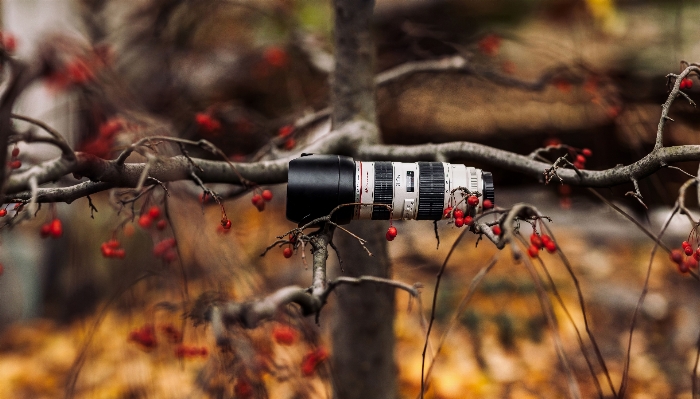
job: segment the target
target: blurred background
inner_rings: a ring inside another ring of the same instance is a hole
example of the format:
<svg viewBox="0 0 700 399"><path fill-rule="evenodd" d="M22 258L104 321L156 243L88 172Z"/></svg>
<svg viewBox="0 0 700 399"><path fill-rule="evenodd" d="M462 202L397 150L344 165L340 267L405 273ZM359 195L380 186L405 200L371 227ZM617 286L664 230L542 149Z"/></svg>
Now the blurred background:
<svg viewBox="0 0 700 399"><path fill-rule="evenodd" d="M142 398L241 397L301 398L330 397L332 370L319 354L329 350L329 321L335 301L324 309L318 326L292 309L253 331L236 330L234 351L219 352L207 325L196 325L199 306L216 299L246 300L290 284L309 285L311 274L298 253L286 260L278 247L260 258L260 253L294 225L284 219L285 186L268 187L274 196L262 212L250 203L253 194L214 184L211 188L229 198L223 205L234 226L229 231L220 228L221 207L204 197L196 184L178 181L133 201L134 194L123 190L91 196L94 214L87 199L44 207L33 220L0 233L0 398ZM3 35L14 37L17 58L49 60L45 78L20 98L17 112L43 120L61 132L75 148L108 159L139 138L157 133L211 141L234 161L255 161L304 144L330 128L322 110L329 105L328 77L333 68L331 7L329 1L248 0L2 0ZM380 86L377 91L379 123L385 143L472 141L523 154L557 142L592 150L586 169L604 169L637 161L652 149L661 106L668 92L666 75L700 59L700 3L687 1L601 0L377 0L374 25L377 74L408 62L462 55L471 67L469 72L416 73ZM555 398L567 396L566 376L557 360L551 332L539 306L535 285L522 264L514 264L506 249L452 329L433 371L428 398ZM634 226L584 189L554 184L543 186L530 177L466 160L454 160L494 172L498 207L528 201L552 219L551 227L580 282L591 325L616 386L622 377L631 319L644 283L653 242ZM680 273L664 252L653 258L648 295L637 325L631 352L629 398L689 397L700 329L698 282ZM431 222L398 222L399 237L388 245L397 281L424 283L422 309L397 292L396 357L402 398L418 395L424 334L419 311L428 316L436 273L460 230L445 222L439 223L440 245L437 249ZM438 297L434 341L446 330L470 281L498 250L469 234L451 258ZM659 231L687 176L668 168L639 183L646 207L624 193L633 189L631 184L598 191L654 231ZM697 144L697 110L681 98L672 106L665 145ZM597 395L571 325L561 307L555 306L561 337L585 398ZM542 257L579 329L583 320L571 278L558 258ZM697 244L698 236L687 219L676 216L663 240L673 248L689 237ZM53 148L21 145L20 159L26 166L58 155ZM57 218L64 224L61 238L41 238L41 226ZM125 257L103 256L102 244L116 239ZM150 225L139 221L154 206L162 213ZM697 101L700 82L693 76L694 86L684 91ZM343 274L333 256L330 275ZM689 193L687 202L697 211L696 193ZM190 155L221 159L194 148ZM696 175L697 164L676 165ZM76 184L77 175L56 184ZM174 237L177 250L162 243Z"/></svg>

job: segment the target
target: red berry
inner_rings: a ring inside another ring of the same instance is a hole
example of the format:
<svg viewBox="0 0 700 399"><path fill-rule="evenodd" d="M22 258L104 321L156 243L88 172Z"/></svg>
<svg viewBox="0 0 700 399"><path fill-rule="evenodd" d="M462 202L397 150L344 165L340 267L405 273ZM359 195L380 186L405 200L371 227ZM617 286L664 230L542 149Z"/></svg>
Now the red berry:
<svg viewBox="0 0 700 399"><path fill-rule="evenodd" d="M53 219L50 224L50 228L49 232L52 237L57 238L61 237L63 232L62 225L61 221L58 219Z"/></svg>
<svg viewBox="0 0 700 399"><path fill-rule="evenodd" d="M7 210L5 209L0 209L0 217L3 217L7 215Z"/></svg>
<svg viewBox="0 0 700 399"><path fill-rule="evenodd" d="M283 137L282 138L290 136L292 134L294 130L294 126L290 125L286 125L286 126L281 127L278 132L279 137Z"/></svg>
<svg viewBox="0 0 700 399"><path fill-rule="evenodd" d="M121 118L113 118L106 121L100 125L99 130L99 135L106 139L110 138L120 130L122 129L124 122Z"/></svg>
<svg viewBox="0 0 700 399"><path fill-rule="evenodd" d="M256 206L259 212L260 212L264 211L265 207L265 202L261 200L261 201L256 204Z"/></svg>
<svg viewBox="0 0 700 399"><path fill-rule="evenodd" d="M262 202L263 200L262 196L260 194L255 194L251 199L251 203L252 201L253 205L258 206L258 204Z"/></svg>
<svg viewBox="0 0 700 399"><path fill-rule="evenodd" d="M174 261L177 257L177 253L173 250L167 250L163 256L163 260L168 263Z"/></svg>
<svg viewBox="0 0 700 399"><path fill-rule="evenodd" d="M14 160L10 162L10 165L11 169L19 169L22 165L21 161L19 160Z"/></svg>
<svg viewBox="0 0 700 399"><path fill-rule="evenodd" d="M117 249L113 250L113 257L119 258L121 259L125 258L125 250L123 249Z"/></svg>
<svg viewBox="0 0 700 399"><path fill-rule="evenodd" d="M100 248L102 253L103 257L109 258L113 256L114 249L109 246L108 243L103 243Z"/></svg>
<svg viewBox="0 0 700 399"><path fill-rule="evenodd" d="M539 254L539 249L537 246L533 245L532 245L528 247L528 253L531 258L534 258L538 256Z"/></svg>
<svg viewBox="0 0 700 399"><path fill-rule="evenodd" d="M486 198L483 202L483 208L485 209L489 209L493 208L493 202L491 200L487 199Z"/></svg>
<svg viewBox="0 0 700 399"><path fill-rule="evenodd" d="M51 227L50 223L46 223L41 226L40 233L41 237L44 238L48 237L50 235Z"/></svg>
<svg viewBox="0 0 700 399"><path fill-rule="evenodd" d="M234 391L236 398L240 398L245 399L252 397L253 393L253 386L244 378L239 378L234 386Z"/></svg>
<svg viewBox="0 0 700 399"><path fill-rule="evenodd" d="M543 248L544 246L542 240L538 234L534 233L530 236L530 240L531 244L539 248Z"/></svg>
<svg viewBox="0 0 700 399"><path fill-rule="evenodd" d="M580 155L580 154L576 156L576 161L574 161L581 164L585 164L586 160L586 157L584 155Z"/></svg>
<svg viewBox="0 0 700 399"><path fill-rule="evenodd" d="M687 84L686 81L686 79L682 79L680 82L679 87L681 89L685 89Z"/></svg>
<svg viewBox="0 0 700 399"><path fill-rule="evenodd" d="M20 202L16 203L15 204L13 209L19 212L23 206L23 203L18 203Z"/></svg>
<svg viewBox="0 0 700 399"><path fill-rule="evenodd" d="M464 225L464 218L458 217L457 219L456 217L454 222L456 227L460 228L461 227Z"/></svg>
<svg viewBox="0 0 700 399"><path fill-rule="evenodd" d="M271 201L273 197L273 195L271 191L269 190L264 190L261 195L262 199L267 202Z"/></svg>
<svg viewBox="0 0 700 399"><path fill-rule="evenodd" d="M293 249L290 247L285 247L283 251L283 256L286 258L291 258L293 254Z"/></svg>
<svg viewBox="0 0 700 399"><path fill-rule="evenodd" d="M166 228L167 224L167 223L164 219L159 221L158 222L156 226L158 230L164 230Z"/></svg>
<svg viewBox="0 0 700 399"><path fill-rule="evenodd" d="M138 223L141 227L145 229L149 228L152 224L153 220L148 214L145 214L141 215L138 221Z"/></svg>
<svg viewBox="0 0 700 399"><path fill-rule="evenodd" d="M296 145L296 141L292 138L290 138L286 140L284 144L284 148L287 150L292 150Z"/></svg>
<svg viewBox="0 0 700 399"><path fill-rule="evenodd" d="M683 255L681 251L677 249L675 249L671 251L670 257L673 262L679 264L683 261Z"/></svg>
<svg viewBox="0 0 700 399"><path fill-rule="evenodd" d="M686 273L691 269L697 267L698 263L697 262L694 258L690 257L687 257L683 262L679 264L679 269L682 273Z"/></svg>
<svg viewBox="0 0 700 399"><path fill-rule="evenodd" d="M473 217L468 215L464 217L464 224L467 225L471 225L473 222Z"/></svg>
<svg viewBox="0 0 700 399"><path fill-rule="evenodd" d="M390 226L387 231L387 236L391 236L392 238L392 239L396 237L398 233L396 228L394 226Z"/></svg>
<svg viewBox="0 0 700 399"><path fill-rule="evenodd" d="M573 163L573 166L578 169L583 169L585 168L585 164L577 161Z"/></svg>
<svg viewBox="0 0 700 399"><path fill-rule="evenodd" d="M15 36L6 32L4 32L2 36L2 42L3 46L8 53L12 53L15 51L16 47L16 40Z"/></svg>
<svg viewBox="0 0 700 399"><path fill-rule="evenodd" d="M110 248L115 249L119 248L120 244L118 240L114 239L111 239L105 243L106 246Z"/></svg>
<svg viewBox="0 0 700 399"><path fill-rule="evenodd" d="M288 56L286 51L282 48L273 46L266 49L264 53L264 58L268 64L274 67L279 68L286 66L288 62Z"/></svg>
<svg viewBox="0 0 700 399"><path fill-rule="evenodd" d="M500 226L498 225L494 225L491 229L493 233L497 236L500 236L502 232Z"/></svg>
<svg viewBox="0 0 700 399"><path fill-rule="evenodd" d="M685 241L683 241L682 244L682 248L685 248L690 246L689 242Z"/></svg>
<svg viewBox="0 0 700 399"><path fill-rule="evenodd" d="M547 245L547 243L552 241L550 237L546 234L542 234L541 237L541 238L543 245Z"/></svg>
<svg viewBox="0 0 700 399"><path fill-rule="evenodd" d="M152 219L157 219L160 217L161 213L160 209L157 206L153 206L149 209L148 214Z"/></svg>
<svg viewBox="0 0 700 399"><path fill-rule="evenodd" d="M227 230L231 228L231 223L230 219L222 219L221 222L222 227Z"/></svg>
<svg viewBox="0 0 700 399"><path fill-rule="evenodd" d="M208 114L204 113L197 113L195 117L196 122L199 126L202 131L206 133L211 133L221 129L221 123Z"/></svg>
<svg viewBox="0 0 700 399"><path fill-rule="evenodd" d="M454 218L463 218L464 216L464 212L460 209L456 209L453 214L454 216Z"/></svg>
<svg viewBox="0 0 700 399"><path fill-rule="evenodd" d="M685 247L684 248L684 253L688 256L692 255L693 253L694 252L692 247L691 246L687 246Z"/></svg>
<svg viewBox="0 0 700 399"><path fill-rule="evenodd" d="M395 237L390 235L388 231L387 232L385 235L385 236L388 242L389 241L393 241Z"/></svg>
<svg viewBox="0 0 700 399"><path fill-rule="evenodd" d="M470 195L467 200L468 205L471 206L476 206L479 204L479 200L477 196L473 195Z"/></svg>
<svg viewBox="0 0 700 399"><path fill-rule="evenodd" d="M66 65L66 72L68 76L73 83L79 84L83 84L92 79L94 75L88 66L84 61L78 59L71 62Z"/></svg>
<svg viewBox="0 0 700 399"><path fill-rule="evenodd" d="M273 337L276 342L283 345L289 345L293 344L296 338L296 333L294 329L288 326L276 326L273 330Z"/></svg>
<svg viewBox="0 0 700 399"><path fill-rule="evenodd" d="M549 241L545 244L545 248L549 253L553 253L556 252L557 247L555 242L551 241Z"/></svg>
<svg viewBox="0 0 700 399"><path fill-rule="evenodd" d="M590 149L586 148L585 147L582 151L582 153L585 157L589 157L592 156L592 151Z"/></svg>
<svg viewBox="0 0 700 399"><path fill-rule="evenodd" d="M693 253L692 257L696 260L700 260L700 252L697 251Z"/></svg>
<svg viewBox="0 0 700 399"><path fill-rule="evenodd" d="M15 149L14 147L11 153L11 156L15 158L19 155L20 151L19 148L15 147Z"/></svg>
<svg viewBox="0 0 700 399"><path fill-rule="evenodd" d="M448 217L451 211L452 211L452 207L448 207L444 209L443 213L443 217Z"/></svg>

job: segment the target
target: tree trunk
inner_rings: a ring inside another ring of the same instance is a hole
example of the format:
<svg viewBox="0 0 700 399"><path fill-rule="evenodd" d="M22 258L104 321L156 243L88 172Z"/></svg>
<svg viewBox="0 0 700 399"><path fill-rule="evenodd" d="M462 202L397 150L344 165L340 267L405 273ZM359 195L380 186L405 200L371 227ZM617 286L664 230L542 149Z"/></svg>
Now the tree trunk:
<svg viewBox="0 0 700 399"><path fill-rule="evenodd" d="M341 286L335 290L337 300L332 335L333 352L334 398L339 399L392 399L397 397L396 368L394 360L394 331L393 327L395 304L395 293L393 288L386 285L367 283L356 286ZM340 231L334 236L340 247L340 253L345 270L344 275L351 276L371 275L391 279L391 268L388 256L385 235L387 223L379 221L354 221L350 226L354 233L368 240L368 247L374 256L370 257L360 246L356 239Z"/></svg>
<svg viewBox="0 0 700 399"><path fill-rule="evenodd" d="M394 289L388 286L365 283L358 286L340 287L336 290L337 302L332 335L333 351L334 397L338 399L392 399L397 397L396 378L396 367L394 363ZM333 107L332 120L333 129L338 129L348 122L365 121L375 126L364 140L368 143L378 143L380 139L376 123L376 106L374 80L374 47L371 35L371 19L374 7L374 0L333 0L335 19L334 31L335 67L331 82L332 102ZM375 256L369 257L357 240L339 231L336 235L345 268L345 275L354 277L366 275L391 278L391 271L384 234L387 224L379 221L355 221L351 226L358 235L368 240L368 246Z"/></svg>

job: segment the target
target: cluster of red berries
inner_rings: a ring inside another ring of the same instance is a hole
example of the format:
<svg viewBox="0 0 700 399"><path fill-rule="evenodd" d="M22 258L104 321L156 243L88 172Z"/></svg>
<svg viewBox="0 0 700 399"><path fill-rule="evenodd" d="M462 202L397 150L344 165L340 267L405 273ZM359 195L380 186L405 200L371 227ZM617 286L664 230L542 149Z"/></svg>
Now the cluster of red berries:
<svg viewBox="0 0 700 399"><path fill-rule="evenodd" d="M397 236L398 232L396 228L393 225L388 228L388 229L385 236L388 241L393 241Z"/></svg>
<svg viewBox="0 0 700 399"><path fill-rule="evenodd" d="M556 243L546 234L539 235L536 233L534 231L530 237L530 242L531 244L528 249L528 253L530 257L534 258L539 256L539 251L542 249L546 249L550 253L556 252L557 248Z"/></svg>
<svg viewBox="0 0 700 399"><path fill-rule="evenodd" d="M273 197L273 193L269 190L265 189L260 194L256 193L252 196L251 201L254 206L261 212L265 210L265 203L271 201Z"/></svg>
<svg viewBox="0 0 700 399"><path fill-rule="evenodd" d="M452 207L446 207L443 212L443 217L448 219L451 215L454 219L454 223L456 227L460 228L464 226L469 226L473 224L474 220L472 216L460 209L454 209L454 211ZM467 197L467 205L470 207L477 207L480 201L478 196L472 194ZM485 199L482 204L484 209L489 209L493 208L493 203L490 199Z"/></svg>
<svg viewBox="0 0 700 399"><path fill-rule="evenodd" d="M120 117L113 117L102 123L99 127L99 135L81 146L82 151L100 158L109 158L112 150L117 133L124 129L127 125L126 121Z"/></svg>
<svg viewBox="0 0 700 399"><path fill-rule="evenodd" d="M73 86L82 86L94 80L96 72L104 66L104 58L96 52L91 54L86 54L76 55L69 57L63 57L59 64L50 66L47 70L46 76L46 83L49 89L54 92L58 92Z"/></svg>
<svg viewBox="0 0 700 399"><path fill-rule="evenodd" d="M443 212L443 217L449 217L451 212L454 218L454 222L456 227L460 228L465 225L470 226L473 222L473 217L469 215L465 216L463 211L460 209L455 209L454 212L452 207L447 207Z"/></svg>
<svg viewBox="0 0 700 399"><path fill-rule="evenodd" d="M278 132L278 137L282 138L286 138L283 144L284 149L289 151L293 149L296 145L296 140L290 136L294 133L294 125L285 125L280 128Z"/></svg>
<svg viewBox="0 0 700 399"><path fill-rule="evenodd" d="M128 341L136 343L142 350L150 351L158 346L158 341L155 327L151 324L146 324L130 332L128 337ZM179 344L174 350L176 358L189 358L199 356L206 357L208 353L207 347L198 347L189 345ZM168 342L173 343L179 343L182 339L182 335L180 331L175 328L172 324L166 324L159 327L160 332L165 335Z"/></svg>
<svg viewBox="0 0 700 399"><path fill-rule="evenodd" d="M148 212L142 214L138 219L138 223L142 228L147 229L151 227L154 221L158 220L155 227L159 230L163 230L167 226L167 222L163 219L158 221L161 215L161 210L157 206L153 206L149 208Z"/></svg>
<svg viewBox="0 0 700 399"><path fill-rule="evenodd" d="M18 159L18 156L20 152L19 148L16 145L11 152L11 159L8 163L8 166L12 169L18 169L22 166L22 162Z"/></svg>
<svg viewBox="0 0 700 399"><path fill-rule="evenodd" d="M206 134L210 134L219 131L221 127L221 123L210 114L201 112L195 115L195 120L201 132Z"/></svg>
<svg viewBox="0 0 700 399"><path fill-rule="evenodd" d="M153 251L154 256L161 258L168 263L173 261L177 258L177 253L175 249L176 245L176 240L173 238L167 238L155 244Z"/></svg>
<svg viewBox="0 0 700 399"><path fill-rule="evenodd" d="M591 156L592 155L592 151L587 148L583 148L580 153L576 155L575 161L573 163L574 167L578 169L584 169L587 158Z"/></svg>
<svg viewBox="0 0 700 399"><path fill-rule="evenodd" d="M155 329L153 325L147 324L135 330L130 332L128 337L128 341L133 342L139 345L142 349L147 350L151 350L157 346L157 341L155 333Z"/></svg>
<svg viewBox="0 0 700 399"><path fill-rule="evenodd" d="M694 251L692 245L688 241L683 241L682 246L682 250L678 249L671 250L671 260L678 265L679 271L683 273L687 273L690 269L694 269L698 267L698 263L700 260L700 246ZM686 256L684 259L684 253Z"/></svg>
<svg viewBox="0 0 700 399"><path fill-rule="evenodd" d="M296 330L290 326L284 325L278 325L274 327L272 335L274 340L279 344L284 345L292 345L296 341L297 335Z"/></svg>
<svg viewBox="0 0 700 399"><path fill-rule="evenodd" d="M40 234L42 238L46 238L50 236L50 237L57 238L61 237L63 233L62 223L59 218L55 218L49 222L42 225L40 230Z"/></svg>
<svg viewBox="0 0 700 399"><path fill-rule="evenodd" d="M175 356L181 359L183 358L204 357L208 356L208 350L205 346L199 347L190 345L180 344L175 349Z"/></svg>
<svg viewBox="0 0 700 399"><path fill-rule="evenodd" d="M688 89L692 88L693 84L693 82L691 79L687 78L683 78L680 83L679 88L682 89Z"/></svg>
<svg viewBox="0 0 700 399"><path fill-rule="evenodd" d="M120 242L114 238L106 242L101 245L101 249L102 255L106 258L116 258L123 259L125 256L125 250L122 248L120 248Z"/></svg>
<svg viewBox="0 0 700 399"><path fill-rule="evenodd" d="M301 368L303 375L308 376L312 375L315 371L319 364L328 359L329 355L328 351L324 347L320 347L306 354L303 359Z"/></svg>

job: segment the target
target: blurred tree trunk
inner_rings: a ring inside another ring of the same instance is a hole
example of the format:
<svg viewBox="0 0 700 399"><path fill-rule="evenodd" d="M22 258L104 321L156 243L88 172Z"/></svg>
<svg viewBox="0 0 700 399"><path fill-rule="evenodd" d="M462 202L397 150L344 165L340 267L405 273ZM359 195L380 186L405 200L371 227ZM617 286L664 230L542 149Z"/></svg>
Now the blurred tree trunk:
<svg viewBox="0 0 700 399"><path fill-rule="evenodd" d="M366 283L358 286L337 288L337 304L332 337L333 355L334 395L335 399L392 399L396 397L396 368L394 362L394 293L392 288L375 284ZM374 62L375 50L371 34L371 19L374 8L374 0L333 0L335 20L334 44L335 66L331 84L333 112L332 117L333 129L338 129L347 123L355 121L370 122L374 127L366 138L365 142L378 143L380 138L376 122L376 96L374 82ZM356 240L346 234L336 234L345 268L345 275L354 276L368 275L391 278L391 271L384 233L387 224L379 221L355 221L352 225L354 231L369 242L368 246L375 256L369 257Z"/></svg>
<svg viewBox="0 0 700 399"><path fill-rule="evenodd" d="M332 334L333 352L334 395L335 399L392 399L397 397L396 368L394 361L394 332L393 328L395 304L395 293L393 288L383 285L367 283L357 286L342 286L337 289L337 303ZM338 243L345 271L344 275L353 276L370 275L387 278L391 278L391 266L388 256L385 235L387 224L380 221L354 221L350 226L354 233L368 240L368 247L374 256L370 258L355 239L339 230L335 236Z"/></svg>

